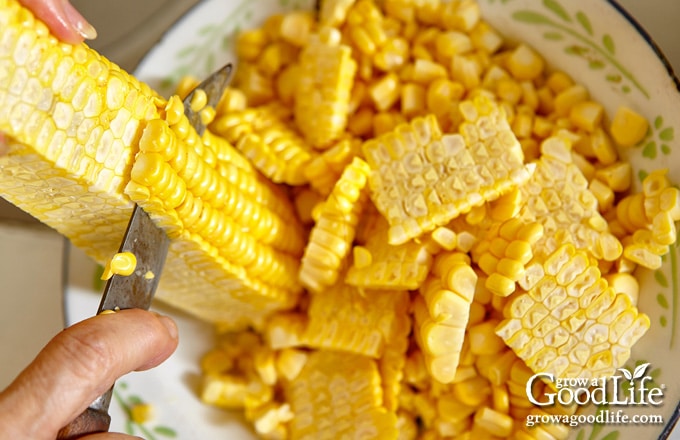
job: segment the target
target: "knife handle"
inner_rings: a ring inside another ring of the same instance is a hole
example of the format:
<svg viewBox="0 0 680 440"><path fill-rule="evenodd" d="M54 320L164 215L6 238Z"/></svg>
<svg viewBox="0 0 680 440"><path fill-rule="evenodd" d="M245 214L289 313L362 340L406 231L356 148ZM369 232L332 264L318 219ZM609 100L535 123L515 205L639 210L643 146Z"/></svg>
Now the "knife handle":
<svg viewBox="0 0 680 440"><path fill-rule="evenodd" d="M111 419L109 414L106 412L92 408L88 408L71 422L60 430L57 435L57 440L73 440L85 435L102 432L107 432L109 428Z"/></svg>

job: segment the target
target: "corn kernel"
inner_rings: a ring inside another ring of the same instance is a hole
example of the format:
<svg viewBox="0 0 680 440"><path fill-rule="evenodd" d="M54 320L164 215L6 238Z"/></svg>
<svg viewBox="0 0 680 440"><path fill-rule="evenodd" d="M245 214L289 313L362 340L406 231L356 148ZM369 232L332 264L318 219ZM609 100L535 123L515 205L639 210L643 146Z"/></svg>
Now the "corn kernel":
<svg viewBox="0 0 680 440"><path fill-rule="evenodd" d="M369 86L369 94L374 104L379 111L384 111L389 109L397 102L401 95L401 87L400 82L396 74L392 73L388 73Z"/></svg>
<svg viewBox="0 0 680 440"><path fill-rule="evenodd" d="M610 132L617 144L623 147L631 147L639 143L647 134L649 124L646 118L633 110L625 106L620 106L615 114L610 127Z"/></svg>
<svg viewBox="0 0 680 440"><path fill-rule="evenodd" d="M578 104L584 102L589 98L589 94L586 88L579 84L577 84L563 90L557 94L554 99L554 111L559 116L568 116L574 107Z"/></svg>
<svg viewBox="0 0 680 440"><path fill-rule="evenodd" d="M632 179L632 169L630 163L626 162L617 162L615 163L600 169L595 172L595 177L605 183L613 192L622 192L627 191L630 187Z"/></svg>
<svg viewBox="0 0 680 440"><path fill-rule="evenodd" d="M506 61L508 69L514 78L521 81L526 80L533 80L542 74L545 64L541 56L536 53L535 51L525 44L519 44L512 52Z"/></svg>
<svg viewBox="0 0 680 440"><path fill-rule="evenodd" d="M493 435L503 438L508 438L512 432L513 428L513 419L509 416L486 406L485 406L475 411L474 424Z"/></svg>
<svg viewBox="0 0 680 440"><path fill-rule="evenodd" d="M589 101L583 101L576 104L570 109L569 117L572 123L577 127L588 132L593 132L596 127L600 126L604 113L604 109L602 105L596 102L588 100Z"/></svg>

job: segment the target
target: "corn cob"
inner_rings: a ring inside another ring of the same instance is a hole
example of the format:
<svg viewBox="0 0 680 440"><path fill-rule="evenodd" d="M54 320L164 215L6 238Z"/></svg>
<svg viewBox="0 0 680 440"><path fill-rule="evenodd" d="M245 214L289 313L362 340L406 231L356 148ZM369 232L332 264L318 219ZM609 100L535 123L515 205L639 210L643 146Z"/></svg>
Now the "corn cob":
<svg viewBox="0 0 680 440"><path fill-rule="evenodd" d="M0 20L3 30L0 64L5 74L0 81L0 130L8 136L9 152L1 158L2 195L69 238L102 265L117 251L134 201L140 204L173 239L158 297L211 321L232 320L235 326L259 322L271 310L293 306L301 287L289 275L297 272L298 263L294 255L302 252L302 229L295 219L292 207L269 209L264 199L255 203L213 167L218 163L216 153L204 145L173 100L168 101L84 45L72 46L61 43L49 34L46 27L15 1L3 0L0 9ZM221 211L236 215L232 202L243 201L238 226ZM256 192L272 194L268 186L260 183ZM261 221L271 227L270 232L252 222ZM283 235L284 223L293 229ZM239 254L244 262L233 259Z"/></svg>
<svg viewBox="0 0 680 440"><path fill-rule="evenodd" d="M598 377L610 375L628 360L630 349L649 328L649 318L632 305L628 296L624 294L616 294L604 279L585 251L576 249L573 244L564 244L547 257L542 267L543 275L536 284L525 292L512 297L504 312L506 319L498 326L497 333L533 371L549 372L558 377Z"/></svg>
<svg viewBox="0 0 680 440"><path fill-rule="evenodd" d="M434 116L416 118L409 124L400 126L392 132L363 143L363 152L372 170L369 179L371 197L379 211L385 216L390 224L389 244L400 244L447 223L452 219L487 201L491 201L526 181L531 173L524 165L521 148L497 106L487 98L479 97L474 100L461 103L461 111L467 120L461 127L460 134L442 134ZM392 202L396 199L404 200L403 207Z"/></svg>
<svg viewBox="0 0 680 440"><path fill-rule="evenodd" d="M285 390L295 417L290 424L291 438L308 439L367 438L378 438L393 439L397 437L395 413L384 410L379 373L375 361L363 356L322 351L312 353L301 372Z"/></svg>
<svg viewBox="0 0 680 440"><path fill-rule="evenodd" d="M356 67L349 48L339 42L339 36L332 32L311 36L312 40L304 47L300 56L300 75L295 93L294 106L294 115L296 124L307 140L314 147L323 149L327 148L343 134L347 123L347 113Z"/></svg>

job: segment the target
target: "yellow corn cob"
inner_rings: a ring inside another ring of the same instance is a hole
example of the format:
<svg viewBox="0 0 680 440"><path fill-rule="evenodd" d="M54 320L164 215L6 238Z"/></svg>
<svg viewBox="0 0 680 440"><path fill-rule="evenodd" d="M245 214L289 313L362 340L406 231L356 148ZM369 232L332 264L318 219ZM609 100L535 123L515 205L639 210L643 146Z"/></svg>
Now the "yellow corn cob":
<svg viewBox="0 0 680 440"><path fill-rule="evenodd" d="M272 310L293 306L300 288L295 279L286 280L297 271L296 248L301 251L302 229L294 218L292 207L270 209L242 192L213 168L218 162L216 152L205 146L176 105L167 101L84 45L72 46L58 42L32 14L11 0L3 0L0 6L0 20L3 30L3 44L0 50L0 68L6 73L0 81L0 130L8 135L9 152L1 158L2 196L56 229L102 264L117 250L135 200L173 237L158 297L210 321L232 320L235 326L258 323ZM228 205L238 200L244 202L237 226L231 218L235 211ZM263 219L273 229L268 233L257 223ZM256 192L267 192L267 185L259 184Z"/></svg>
<svg viewBox="0 0 680 440"><path fill-rule="evenodd" d="M356 227L367 199L367 194L364 188L366 184L369 170L367 164L356 156L351 164L347 166L326 201L316 207L312 215L316 218L316 222L310 234L308 243L303 256L299 274L300 281L309 289L314 292L320 292L323 288L333 285L338 278L339 274L345 267L345 260L351 249L351 245L355 237Z"/></svg>
<svg viewBox="0 0 680 440"><path fill-rule="evenodd" d="M572 244L564 244L546 258L542 266L543 278L526 292L515 295L507 305L504 313L507 318L498 326L497 333L534 372L550 372L557 377L598 377L610 375L627 361L632 346L649 329L649 318L632 305L628 296L624 294L616 294L604 279L585 251L576 249Z"/></svg>
<svg viewBox="0 0 680 440"><path fill-rule="evenodd" d="M295 417L290 423L291 438L337 439L342 438L374 438L397 439L395 414L386 410L382 405L383 401L379 374L375 360L359 355L334 353L329 351L319 351L311 354L302 371L286 388L286 393Z"/></svg>
<svg viewBox="0 0 680 440"><path fill-rule="evenodd" d="M466 101L461 104L461 110L466 119L459 134L442 134L434 116L415 118L410 124L398 126L394 131L363 143L363 152L372 170L369 180L371 197L379 211L385 216L390 224L389 244L400 244L447 223L457 216L486 201L494 200L527 180L531 173L524 167L521 148L497 106L487 98L479 97L472 101ZM392 203L396 199L404 200L403 206Z"/></svg>
<svg viewBox="0 0 680 440"><path fill-rule="evenodd" d="M432 262L432 258L424 243L409 242L401 245L392 246L387 243L388 225L384 218L379 217L376 228L362 247L368 260L363 264L355 258L346 275L345 280L348 284L362 288L375 289L395 289L412 290L417 288L423 282L429 271Z"/></svg>
<svg viewBox="0 0 680 440"><path fill-rule="evenodd" d="M310 42L303 48L300 57L300 73L295 93L294 112L295 122L307 141L316 148L328 148L333 142L341 137L346 127L348 109L352 87L356 70L356 63L352 58L350 48L339 43L339 35L335 36L313 35Z"/></svg>
<svg viewBox="0 0 680 440"><path fill-rule="evenodd" d="M471 304L477 281L477 275L464 258L455 258L461 254L453 254L454 258L448 258L448 254L442 253L436 259L445 262L436 264L437 278L430 278L420 289L420 295L416 300L414 307L416 338L421 349L430 375L436 380L442 383L449 383L454 380L459 362Z"/></svg>

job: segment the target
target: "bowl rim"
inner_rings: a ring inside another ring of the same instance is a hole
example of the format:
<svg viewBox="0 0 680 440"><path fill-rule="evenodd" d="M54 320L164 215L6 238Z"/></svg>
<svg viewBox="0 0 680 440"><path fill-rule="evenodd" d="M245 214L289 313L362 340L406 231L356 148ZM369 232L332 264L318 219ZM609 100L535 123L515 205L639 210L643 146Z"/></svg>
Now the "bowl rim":
<svg viewBox="0 0 680 440"><path fill-rule="evenodd" d="M680 93L680 80L674 71L673 67L668 59L654 39L648 32L623 6L619 4L617 0L604 0L608 3L635 28L638 33L649 45L655 53L657 57L663 64L666 69L669 76L673 81L676 91ZM676 405L669 419L658 437L659 440L665 440L669 438L680 418L680 400Z"/></svg>

